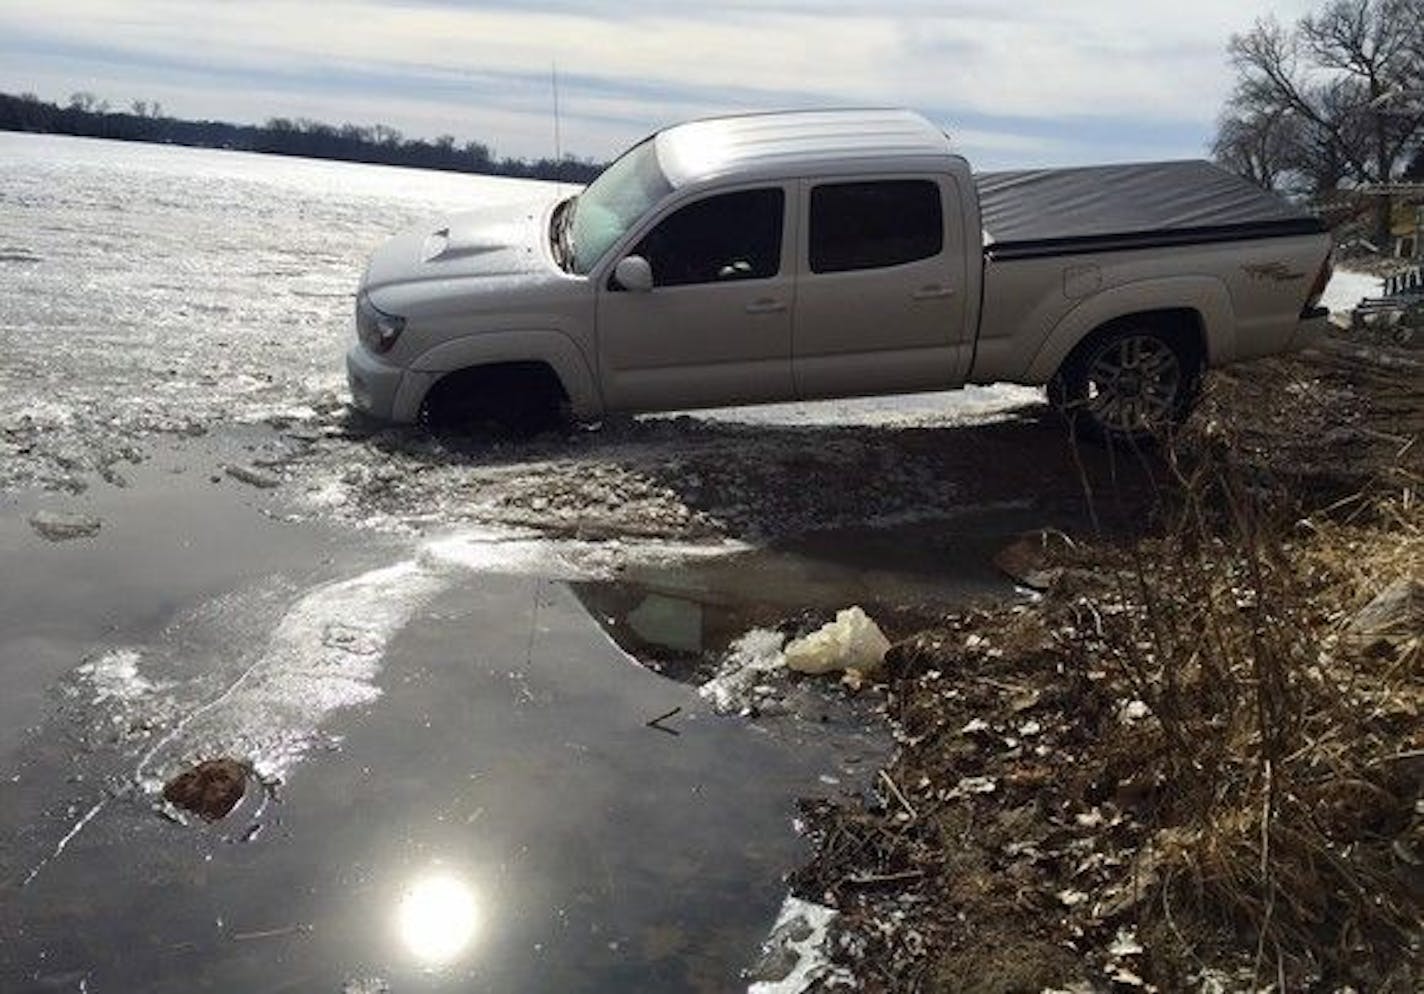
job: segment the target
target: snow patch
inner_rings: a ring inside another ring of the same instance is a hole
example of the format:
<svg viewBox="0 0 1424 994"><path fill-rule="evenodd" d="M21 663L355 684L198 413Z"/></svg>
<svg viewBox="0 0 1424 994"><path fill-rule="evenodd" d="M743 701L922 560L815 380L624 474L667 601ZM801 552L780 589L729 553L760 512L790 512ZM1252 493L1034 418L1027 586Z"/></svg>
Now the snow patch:
<svg viewBox="0 0 1424 994"><path fill-rule="evenodd" d="M830 963L829 954L830 926L839 913L833 909L788 895L784 902L768 938L764 943L762 957L750 975L753 979L746 994L802 994L812 989L823 990L839 984L851 984L854 980L847 971Z"/></svg>
<svg viewBox="0 0 1424 994"><path fill-rule="evenodd" d="M1325 307L1332 313L1350 313L1365 297L1377 297L1383 294L1383 280L1379 277L1364 273L1337 268L1321 300L1321 306Z"/></svg>
<svg viewBox="0 0 1424 994"><path fill-rule="evenodd" d="M920 424L975 424L1002 420L1021 408L1044 403L1042 388L1000 383L991 385L967 385L963 388L945 392L761 405L649 415L650 419L687 416L714 422L785 426L904 426Z"/></svg>

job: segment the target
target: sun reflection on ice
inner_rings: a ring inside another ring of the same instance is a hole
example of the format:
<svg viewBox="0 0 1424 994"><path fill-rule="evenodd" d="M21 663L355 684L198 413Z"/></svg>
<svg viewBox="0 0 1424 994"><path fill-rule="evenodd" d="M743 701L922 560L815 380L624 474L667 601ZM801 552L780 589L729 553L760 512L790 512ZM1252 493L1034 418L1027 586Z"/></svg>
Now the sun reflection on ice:
<svg viewBox="0 0 1424 994"><path fill-rule="evenodd" d="M401 941L411 955L427 967L441 967L458 959L471 943L480 925L479 911L473 890L459 878L449 873L433 873L417 880L403 892L398 909L397 924Z"/></svg>

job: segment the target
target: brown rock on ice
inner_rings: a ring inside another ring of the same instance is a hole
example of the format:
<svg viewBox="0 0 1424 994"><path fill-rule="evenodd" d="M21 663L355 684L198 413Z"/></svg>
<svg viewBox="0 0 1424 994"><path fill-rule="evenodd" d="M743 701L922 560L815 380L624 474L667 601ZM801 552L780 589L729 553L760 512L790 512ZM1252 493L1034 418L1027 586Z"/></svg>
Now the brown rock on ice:
<svg viewBox="0 0 1424 994"><path fill-rule="evenodd" d="M207 821L216 821L226 816L244 796L248 768L244 763L228 758L203 761L176 776L165 785L162 796L171 803L199 815Z"/></svg>

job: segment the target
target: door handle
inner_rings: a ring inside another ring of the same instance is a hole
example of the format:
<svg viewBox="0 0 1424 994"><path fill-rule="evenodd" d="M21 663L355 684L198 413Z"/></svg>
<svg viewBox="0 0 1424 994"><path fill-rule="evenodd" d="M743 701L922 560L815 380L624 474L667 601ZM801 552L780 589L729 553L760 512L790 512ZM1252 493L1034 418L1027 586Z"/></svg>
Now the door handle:
<svg viewBox="0 0 1424 994"><path fill-rule="evenodd" d="M912 293L912 299L921 300L943 298L951 297L955 292L952 287L940 285L928 285Z"/></svg>
<svg viewBox="0 0 1424 994"><path fill-rule="evenodd" d="M781 312L786 310L787 306L784 302L772 299L761 299L746 305L745 310L749 314L772 313Z"/></svg>

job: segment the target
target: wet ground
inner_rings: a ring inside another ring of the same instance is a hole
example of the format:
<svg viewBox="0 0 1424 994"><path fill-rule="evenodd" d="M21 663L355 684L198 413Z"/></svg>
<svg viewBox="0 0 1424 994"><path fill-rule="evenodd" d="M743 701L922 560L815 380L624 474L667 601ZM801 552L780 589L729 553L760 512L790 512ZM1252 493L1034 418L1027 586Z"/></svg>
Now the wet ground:
<svg viewBox="0 0 1424 994"><path fill-rule="evenodd" d="M1077 464L1029 391L1000 387L961 394L620 420L517 446L454 442L361 423L343 407L340 355L349 334L349 294L366 252L386 234L417 217L523 191L507 181L80 140L0 135L0 427L0 990L734 990L786 893L781 878L805 853L795 823L797 797L863 789L888 746L863 720L876 698L799 680L777 714L723 715L698 690L737 638L761 628L804 629L857 602L896 636L951 601L1012 594L989 560L1010 534L1076 513ZM199 760L223 756L249 763L255 774L237 810L210 826L161 802L163 782Z"/></svg>

